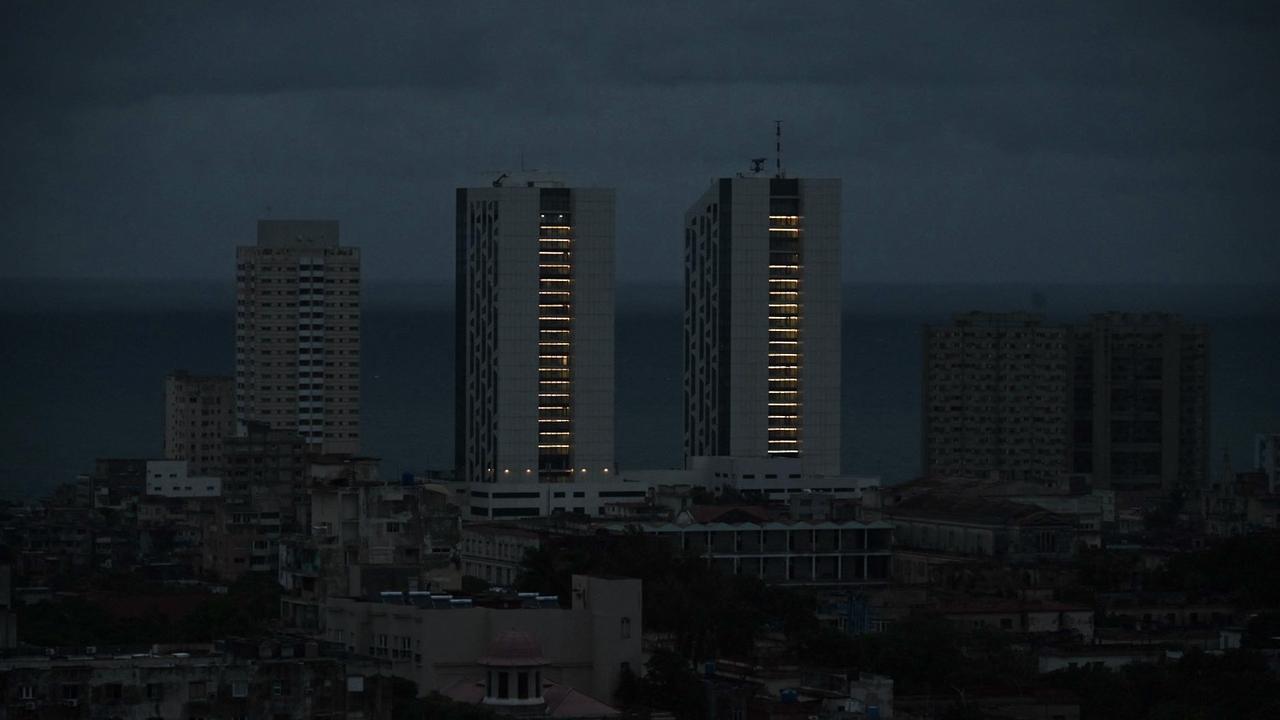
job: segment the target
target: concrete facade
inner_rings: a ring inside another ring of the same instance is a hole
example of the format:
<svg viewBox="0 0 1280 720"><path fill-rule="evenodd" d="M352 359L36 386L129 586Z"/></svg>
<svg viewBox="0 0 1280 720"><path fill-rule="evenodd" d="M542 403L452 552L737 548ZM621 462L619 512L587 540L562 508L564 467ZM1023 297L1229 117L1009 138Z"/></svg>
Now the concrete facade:
<svg viewBox="0 0 1280 720"><path fill-rule="evenodd" d="M360 250L339 245L339 227L336 221L300 220L259 220L257 245L237 247L237 293L235 394L236 416L239 423L262 422L273 428L296 432L322 452L355 453L359 450L360 406Z"/></svg>
<svg viewBox="0 0 1280 720"><path fill-rule="evenodd" d="M1096 487L1142 496L1164 496L1179 488L1189 491L1202 485L1208 473L1209 371L1208 329L1203 325L1185 322L1177 315L1107 313L1094 316L1089 324L1074 330L1072 420L1073 425L1072 472L1092 475Z"/></svg>
<svg viewBox="0 0 1280 720"><path fill-rule="evenodd" d="M484 674L482 659L494 638L504 631L524 631L536 637L549 663L542 669L544 679L578 688L598 698L612 697L624 663L637 673L643 666L641 643L642 627L640 580L573 576L571 607L505 608L477 607L426 607L349 599L330 599L324 607L325 640L343 644L352 652L366 652L379 659L390 659L392 674L417 682L420 695Z"/></svg>
<svg viewBox="0 0 1280 720"><path fill-rule="evenodd" d="M951 325L924 328L924 357L922 457L925 476L977 477L995 474L1008 479L1032 479L1061 476L1068 471L1068 330L1063 326L1047 326L1040 315L973 313L957 315Z"/></svg>
<svg viewBox="0 0 1280 720"><path fill-rule="evenodd" d="M222 494L222 479L218 477L193 475L187 460L160 460L146 462L146 494L150 496L158 496L176 498L208 498L217 497Z"/></svg>
<svg viewBox="0 0 1280 720"><path fill-rule="evenodd" d="M186 460L193 475L217 475L221 470L223 459L223 438L235 434L235 386L233 378L225 376L202 376L176 371L165 378L165 403L164 458L172 460Z"/></svg>
<svg viewBox="0 0 1280 720"><path fill-rule="evenodd" d="M608 480L615 471L614 450L614 190L569 188L550 180L517 185L457 190L456 465L459 478L469 482L529 483Z"/></svg>
<svg viewBox="0 0 1280 720"><path fill-rule="evenodd" d="M841 342L840 239L839 235L840 181L753 177L718 179L685 214L685 358L684 362L685 456L799 457L805 474L835 476L840 472L840 364Z"/></svg>

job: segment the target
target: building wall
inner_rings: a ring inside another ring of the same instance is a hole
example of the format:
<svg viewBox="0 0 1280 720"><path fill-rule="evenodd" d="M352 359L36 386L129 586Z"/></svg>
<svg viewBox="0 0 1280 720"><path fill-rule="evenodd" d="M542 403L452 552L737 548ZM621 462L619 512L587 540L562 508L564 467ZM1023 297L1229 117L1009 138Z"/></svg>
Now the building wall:
<svg viewBox="0 0 1280 720"><path fill-rule="evenodd" d="M950 326L926 326L924 333L923 471L926 476L981 477L994 474L1011 479L1056 478L1068 470L1068 338L1066 327L1044 325L1040 315L971 313L957 316Z"/></svg>
<svg viewBox="0 0 1280 720"><path fill-rule="evenodd" d="M168 375L165 380L164 458L187 461L193 475L215 475L222 469L222 439L235 433L235 387L233 378L224 376L198 376L179 371Z"/></svg>
<svg viewBox="0 0 1280 720"><path fill-rule="evenodd" d="M324 607L326 639L346 645L350 650L391 660L393 674L415 681L423 694L481 674L479 661L496 635L509 630L527 631L537 638L550 665L543 669L543 678L578 688L595 697L610 698L616 689L622 661L636 671L643 666L641 647L642 624L640 580L587 578L575 576L572 608L528 608L496 609L483 607L438 609L331 598Z"/></svg>
<svg viewBox="0 0 1280 720"><path fill-rule="evenodd" d="M685 525L673 523L645 523L638 525L641 531L667 541L676 549L697 553L723 573L756 577L771 583L803 585L846 585L881 584L888 581L891 564L892 527L885 523L846 522L693 523ZM604 528L617 532L627 532L632 525L625 524L605 524Z"/></svg>
<svg viewBox="0 0 1280 720"><path fill-rule="evenodd" d="M222 479L218 477L205 477L192 474L188 462L184 460L147 461L146 490L147 495L177 498L208 498L221 496Z"/></svg>
<svg viewBox="0 0 1280 720"><path fill-rule="evenodd" d="M458 295L456 384L457 400L456 464L460 477L472 482L512 482L563 481L571 466L575 479L604 479L614 468L613 408L614 402L614 192L607 189L570 189L556 185L458 189L457 266ZM568 423L541 423L539 406L553 403L540 384L540 350L553 351L539 342L567 342L567 373L542 379L568 379L566 405ZM538 305L568 300L568 322L548 321ZM555 280L540 277L550 265L541 262L542 254L563 250L569 253L547 259L570 268L555 271ZM543 456L559 451L550 445L569 445L563 468L556 468ZM544 224L560 228L560 223L547 215L568 214L564 230L543 230ZM565 241L543 239L544 235L562 234ZM553 439L539 432L570 432ZM553 327L570 330L564 335L547 329ZM551 294L567 288L568 296Z"/></svg>
<svg viewBox="0 0 1280 720"><path fill-rule="evenodd" d="M1177 315L1108 313L1094 316L1089 324L1075 329L1074 348L1073 473L1091 473L1097 487L1150 495L1164 495L1179 487L1191 489L1203 485L1208 466L1208 335L1206 326L1186 323Z"/></svg>
<svg viewBox="0 0 1280 720"><path fill-rule="evenodd" d="M360 256L357 248L339 246L339 227L336 221L260 220L257 245L237 247L236 415L239 422L264 422L274 428L295 431L325 452L356 453L359 448L360 374Z"/></svg>
<svg viewBox="0 0 1280 720"><path fill-rule="evenodd" d="M719 179L685 214L685 457L706 456L762 457L771 454L798 455L807 474L839 475L840 299L839 180ZM771 399L796 403L794 424L776 419L791 412L769 404ZM795 332L771 331L771 314L792 319L784 325ZM792 363L797 363L798 383L783 382ZM780 238L795 240L786 252L773 252ZM776 354L795 349L795 357Z"/></svg>

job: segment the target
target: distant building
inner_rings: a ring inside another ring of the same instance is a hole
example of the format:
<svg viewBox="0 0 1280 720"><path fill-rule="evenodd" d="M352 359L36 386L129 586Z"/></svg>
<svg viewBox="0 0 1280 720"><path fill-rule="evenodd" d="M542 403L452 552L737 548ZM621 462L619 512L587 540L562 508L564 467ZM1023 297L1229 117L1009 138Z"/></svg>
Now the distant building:
<svg viewBox="0 0 1280 720"><path fill-rule="evenodd" d="M379 675L387 663L356 658L331 645L311 640L287 638L256 641L231 640L223 651L210 645L51 648L38 654L0 656L0 705L13 717L84 719L110 717L144 720L157 717L193 720L206 717L269 718L284 720L324 717L388 720L392 702L391 683Z"/></svg>
<svg viewBox="0 0 1280 720"><path fill-rule="evenodd" d="M1067 472L1069 460L1068 437L1068 332L1065 327L1045 325L1040 315L972 313L957 315L951 325L925 327L922 454L925 476L976 477L994 474L1007 479L1029 479L1061 476Z"/></svg>
<svg viewBox="0 0 1280 720"><path fill-rule="evenodd" d="M685 213L685 343L684 384L685 456L799 457L805 475L836 476L840 471L840 364L841 348L840 231L840 180L742 177L718 179Z"/></svg>
<svg viewBox="0 0 1280 720"><path fill-rule="evenodd" d="M619 711L572 687L543 679L542 670L552 662L544 655L537 638L528 632L509 631L501 634L491 642L486 654L478 662L484 669L474 680L462 680L444 689L442 694L459 702L482 705L499 715L519 717L574 718L581 720L616 717L622 715Z"/></svg>
<svg viewBox="0 0 1280 720"><path fill-rule="evenodd" d="M1280 433L1273 434L1260 434L1256 437L1255 448L1255 469L1263 473L1267 479L1268 492L1273 495L1280 495Z"/></svg>
<svg viewBox="0 0 1280 720"><path fill-rule="evenodd" d="M244 435L226 439L224 450L226 460L221 502L216 506L211 526L205 531L204 568L225 581L232 581L247 572L275 573L278 567L279 541L282 534L297 532L307 523L307 484L313 446L294 431L274 429L265 424L250 422Z"/></svg>
<svg viewBox="0 0 1280 720"><path fill-rule="evenodd" d="M957 316L952 326L926 327L922 453L925 476L974 478L992 475L1013 480L1041 480L1070 475L1089 476L1095 489L1112 490L1137 503L1198 487L1207 473L1208 419L1208 335L1205 327L1168 314L1099 314L1083 325L1045 325L1038 315L974 313Z"/></svg>
<svg viewBox="0 0 1280 720"><path fill-rule="evenodd" d="M939 492L920 494L895 500L889 497L877 514L894 526L894 580L908 584L932 583L951 564L992 561L1005 565L1029 565L1044 561L1067 560L1075 554L1077 544L1075 524L1072 518L1054 513L1033 505L957 493ZM884 492L890 496L895 489Z"/></svg>
<svg viewBox="0 0 1280 720"><path fill-rule="evenodd" d="M527 484L607 480L616 475L614 449L614 190L573 188L556 181L511 179L506 186L457 189L456 462L458 478L467 482Z"/></svg>
<svg viewBox="0 0 1280 720"><path fill-rule="evenodd" d="M201 376L178 371L167 376L165 380L165 408L164 455L166 459L187 461L192 475L217 475L222 468L222 439L235 433L235 387L233 378L225 376Z"/></svg>
<svg viewBox="0 0 1280 720"><path fill-rule="evenodd" d="M1108 313L1093 316L1090 324L1073 329L1072 472L1092 475L1095 486L1139 498L1165 496L1177 490L1190 491L1204 483L1208 469L1209 398L1209 340L1206 326L1185 322L1178 315Z"/></svg>
<svg viewBox="0 0 1280 720"><path fill-rule="evenodd" d="M624 667L640 674L644 660L641 648L643 630L640 579L609 579L574 575L572 582L572 607L544 606L487 607L445 596L394 594L377 601L330 598L323 607L322 627L326 639L346 646L348 650L391 661L390 673L416 682L420 695L483 678L493 665L485 660L495 638L514 630L535 637L545 663L539 663L541 680L576 688L596 698L612 697Z"/></svg>
<svg viewBox="0 0 1280 720"><path fill-rule="evenodd" d="M618 533L639 531L670 543L677 552L693 552L705 558L709 564L724 574L758 578L773 584L816 586L848 586L883 585L888 582L891 562L893 526L887 522L835 521L801 521L772 517L763 507L693 506L670 522L601 523L600 527Z"/></svg>
<svg viewBox="0 0 1280 720"><path fill-rule="evenodd" d="M206 498L217 497L222 494L222 478L216 477L195 475L186 460L159 460L146 462L146 494L150 496L159 496L177 498Z"/></svg>
<svg viewBox="0 0 1280 720"><path fill-rule="evenodd" d="M339 245L339 224L335 221L299 220L259 220L257 245L237 247L237 289L235 394L236 416L239 423L262 422L275 429L294 432L323 452L354 453L359 451L360 405L360 250Z"/></svg>

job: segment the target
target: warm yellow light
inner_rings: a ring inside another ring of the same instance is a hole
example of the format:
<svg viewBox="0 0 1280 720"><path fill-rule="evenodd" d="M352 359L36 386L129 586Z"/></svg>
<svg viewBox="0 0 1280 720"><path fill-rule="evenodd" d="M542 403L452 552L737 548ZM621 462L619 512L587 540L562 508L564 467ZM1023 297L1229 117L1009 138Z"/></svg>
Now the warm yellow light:
<svg viewBox="0 0 1280 720"><path fill-rule="evenodd" d="M573 226L569 225L554 225L540 224L540 229L552 229L571 230Z"/></svg>
<svg viewBox="0 0 1280 720"><path fill-rule="evenodd" d="M785 232L796 233L800 232L800 228L790 227L769 227L769 232Z"/></svg>

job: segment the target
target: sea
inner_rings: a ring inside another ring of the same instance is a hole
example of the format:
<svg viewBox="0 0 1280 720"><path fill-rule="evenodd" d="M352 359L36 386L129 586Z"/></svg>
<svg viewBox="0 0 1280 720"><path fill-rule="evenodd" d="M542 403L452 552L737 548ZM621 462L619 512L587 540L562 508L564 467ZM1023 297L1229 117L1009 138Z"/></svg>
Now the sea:
<svg viewBox="0 0 1280 720"><path fill-rule="evenodd" d="M39 496L91 469L96 457L159 457L163 447L163 377L173 369L230 375L233 367L233 287L215 282L21 281L0 283L0 495L13 500ZM885 483L899 483L919 475L923 327L969 310L1042 312L1049 320L1073 321L1104 311L1166 311L1208 324L1211 335L1210 382L1211 446L1215 473L1227 454L1238 470L1250 465L1255 434L1280 432L1280 286L911 285L857 284L845 287L842 356L842 463L845 473L880 476ZM451 467L453 438L454 318L451 286L368 282L364 294L362 346L362 451L382 459L382 476ZM619 288L616 324L616 462L622 470L676 467L682 464L682 296L680 287L655 285Z"/></svg>

